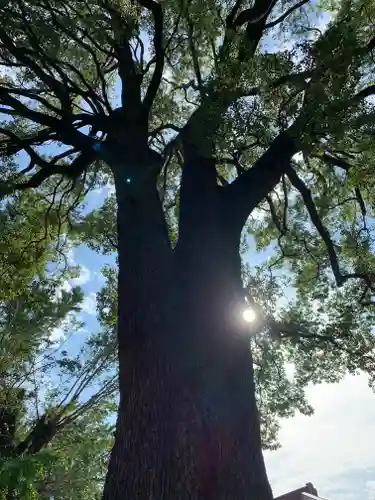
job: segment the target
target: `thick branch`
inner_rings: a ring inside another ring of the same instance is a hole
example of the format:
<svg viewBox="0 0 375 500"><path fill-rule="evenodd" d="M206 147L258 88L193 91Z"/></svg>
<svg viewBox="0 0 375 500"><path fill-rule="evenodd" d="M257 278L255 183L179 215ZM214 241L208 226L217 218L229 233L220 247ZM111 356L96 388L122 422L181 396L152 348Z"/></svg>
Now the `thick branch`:
<svg viewBox="0 0 375 500"><path fill-rule="evenodd" d="M350 170L349 169L349 165L347 161L341 158L334 157L327 153L322 154L324 155L318 156L314 156L314 157L323 161L329 165L335 167L333 166L337 166L341 168L346 171Z"/></svg>
<svg viewBox="0 0 375 500"><path fill-rule="evenodd" d="M152 0L139 0L142 5L151 11L154 19L154 39L153 39L155 55L155 68L142 105L145 112L148 115L160 85L164 67L164 61L165 57L163 43L163 11L161 5Z"/></svg>
<svg viewBox="0 0 375 500"><path fill-rule="evenodd" d="M342 350L346 350L338 341L339 339L348 338L350 337L350 332L340 332L340 336L336 339L333 335L315 333L311 330L307 331L303 328L298 325L291 325L275 321L270 319L269 327L276 332L283 338L291 338L295 340L298 337L313 341L317 341L319 343L316 345L320 346L322 342L327 342L331 343L336 347Z"/></svg>
<svg viewBox="0 0 375 500"><path fill-rule="evenodd" d="M276 4L278 0L256 0L254 5L251 9L247 9L239 14L234 23L235 27L238 27L247 24L246 31L246 44L240 48L239 56L239 60L242 61L248 57L252 57L255 52L262 35L265 28L267 19L273 8Z"/></svg>
<svg viewBox="0 0 375 500"><path fill-rule="evenodd" d="M263 1L261 0L257 0L252 8L247 9L241 12L233 23L235 27L239 27L247 23L250 24L255 24L263 19L268 16L275 3L275 0L269 0Z"/></svg>
<svg viewBox="0 0 375 500"><path fill-rule="evenodd" d="M301 194L310 216L311 220L322 239L327 249L328 254L332 270L337 286L341 286L349 280L354 279L359 279L363 281L365 285L365 294L369 291L373 293L375 289L372 282L370 275L358 272L342 274L340 268L337 255L329 232L321 220L314 203L310 191L301 178L297 174L293 168L290 165L287 171L288 177L293 185Z"/></svg>
<svg viewBox="0 0 375 500"><path fill-rule="evenodd" d="M5 147L1 141L0 143L0 147L6 149L6 154L11 155L15 154L23 149L24 149L25 145L31 146L34 145L40 145L45 142L51 140L55 139L54 133L48 128L41 130L37 133L28 137L18 137L14 134L12 134L14 143L9 141L6 142ZM6 129L0 128L0 133L12 138L10 132Z"/></svg>
<svg viewBox="0 0 375 500"><path fill-rule="evenodd" d="M310 189L306 185L293 168L289 166L286 173L293 186L299 191L302 197L310 216L311 220L322 239L327 249L328 254L331 266L337 285L340 286L343 284L343 276L341 273L336 252L329 231L324 225L319 215L313 200Z"/></svg>
<svg viewBox="0 0 375 500"><path fill-rule="evenodd" d="M38 155L30 145L27 141L23 141L17 137L14 133L4 128L0 128L0 133L6 135L12 139L16 143L22 144L21 150L22 148L29 156L32 162L42 168L50 169L50 163Z"/></svg>
<svg viewBox="0 0 375 500"><path fill-rule="evenodd" d="M30 454L34 454L38 452L44 448L54 437L58 429L58 422L54 418L50 417L49 418L46 414L36 421L34 426L28 435L17 447L15 451L15 455Z"/></svg>
<svg viewBox="0 0 375 500"><path fill-rule="evenodd" d="M117 11L108 6L107 3L106 7L112 18L112 28L116 38L115 47L116 54L119 64L119 75L122 83L121 98L123 109L129 119L138 117L141 109L141 95L140 88L141 78L137 71L130 46L128 28L124 23Z"/></svg>
<svg viewBox="0 0 375 500"><path fill-rule="evenodd" d="M265 29L267 29L271 28L284 21L290 14L310 1L311 0L302 0L296 4L288 9L287 11L274 21L270 22L265 25Z"/></svg>
<svg viewBox="0 0 375 500"><path fill-rule="evenodd" d="M189 29L188 34L189 46L193 62L194 71L196 76L198 87L201 97L203 97L203 82L200 67L198 55L196 47L194 40L194 25L189 16L188 18L188 25Z"/></svg>
<svg viewBox="0 0 375 500"><path fill-rule="evenodd" d="M372 37L370 41L368 43L366 47L366 53L371 51L374 50L375 46L375 36L373 37Z"/></svg>
<svg viewBox="0 0 375 500"><path fill-rule="evenodd" d="M226 23L227 29L233 27L234 21L236 16L244 1L245 0L236 0L236 2L232 9L230 11L226 19Z"/></svg>
<svg viewBox="0 0 375 500"><path fill-rule="evenodd" d="M227 199L229 216L233 216L233 223L241 226L242 228L248 216L267 195L272 191L279 181L283 173L285 173L290 163L292 156L298 151L294 141L288 134L284 133L276 138L268 149L249 170L247 170L237 177L235 181L225 188L224 195Z"/></svg>
<svg viewBox="0 0 375 500"><path fill-rule="evenodd" d="M226 19L226 29L224 37L223 42L219 51L219 55L222 62L228 54L228 49L231 38L232 33L236 31L236 27L234 24L236 15L242 6L244 0L236 0L236 3L230 11Z"/></svg>
<svg viewBox="0 0 375 500"><path fill-rule="evenodd" d="M72 120L59 119L51 116L31 109L10 95L6 88L0 86L0 102L14 109L2 109L3 114L9 112L10 115L16 114L17 116L21 116L31 121L47 127L51 129L51 133L55 132L57 140L76 147L83 151L92 150L92 140L84 134L73 127L73 122L80 120L79 126L90 124L102 124L100 117L91 116L87 114L77 115L72 115Z"/></svg>
<svg viewBox="0 0 375 500"><path fill-rule="evenodd" d="M365 98L371 96L375 94L375 85L371 85L363 89L356 94L353 99L355 101L360 101Z"/></svg>
<svg viewBox="0 0 375 500"><path fill-rule="evenodd" d="M27 89L8 87L2 87L3 91L9 94L13 94L22 96L38 102L48 109L54 113L62 115L61 110L52 105L49 101L39 94L45 93L45 91L38 89Z"/></svg>
<svg viewBox="0 0 375 500"><path fill-rule="evenodd" d="M89 165L90 165L94 158L94 154L84 153L86 154L81 154L68 166L58 165L54 165L54 160L47 162L38 156L36 163L42 168L23 183L0 183L0 195L9 195L18 190L24 190L30 188L38 188L45 180L54 175L62 175L72 179L79 177Z"/></svg>
<svg viewBox="0 0 375 500"><path fill-rule="evenodd" d="M34 122L51 128L55 129L60 126L60 120L49 115L30 109L19 101L10 95L9 94L9 90L4 87L0 87L0 102L14 109L17 113L17 114Z"/></svg>
<svg viewBox="0 0 375 500"><path fill-rule="evenodd" d="M193 143L197 149L204 148L205 141L211 141L213 136L217 129L223 116L226 112L229 106L233 103L240 97L257 95L260 91L259 87L254 87L249 89L237 89L230 91L226 88L211 92L197 108L192 114L186 124L181 130L178 136L172 139L164 152L165 156L179 145L189 136L189 140ZM293 73L285 75L270 82L267 90L271 91L284 84L301 85L310 74L310 72L305 71L298 73ZM192 86L192 82L188 82L185 86ZM184 88L184 86L180 86L179 88ZM167 81L171 84L174 82Z"/></svg>
<svg viewBox="0 0 375 500"><path fill-rule="evenodd" d="M62 107L68 108L70 105L69 93L63 84L45 72L43 70L32 58L26 54L30 51L18 47L14 44L11 38L2 30L0 30L0 39L3 43L6 49L14 56L16 60L20 62L32 70L38 78L50 88L60 100Z"/></svg>
<svg viewBox="0 0 375 500"><path fill-rule="evenodd" d="M235 4L228 14L226 21L226 30L223 43L220 50L220 59L223 60L228 56L227 51L231 37L232 39L232 33L245 24L247 24L246 32L247 40L247 46L240 47L239 60L244 61L247 55L251 57L254 53L264 30L266 25L266 21L268 16L271 12L277 1L278 0L255 0L254 6L241 12L236 16L243 3L243 0L237 0Z"/></svg>

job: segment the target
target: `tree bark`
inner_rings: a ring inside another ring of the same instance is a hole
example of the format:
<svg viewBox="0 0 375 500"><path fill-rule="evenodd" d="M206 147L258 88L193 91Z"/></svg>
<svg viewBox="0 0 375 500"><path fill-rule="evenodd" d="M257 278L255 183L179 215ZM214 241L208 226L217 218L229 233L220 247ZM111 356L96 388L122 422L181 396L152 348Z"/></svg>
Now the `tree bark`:
<svg viewBox="0 0 375 500"><path fill-rule="evenodd" d="M156 189L153 183L133 195L126 193L120 174L116 181L118 212L119 247L118 334L120 373L120 398L115 441L110 460L103 499L108 500L212 500L272 500L272 494L267 478L261 449L259 421L255 398L252 361L246 329L240 315L243 302L239 250L239 232L226 223L225 205L212 183L212 165L207 161L199 165L206 170L192 198L194 168L191 164L190 176L184 175L181 193L180 232L178 245L173 253L166 241L166 230Z"/></svg>

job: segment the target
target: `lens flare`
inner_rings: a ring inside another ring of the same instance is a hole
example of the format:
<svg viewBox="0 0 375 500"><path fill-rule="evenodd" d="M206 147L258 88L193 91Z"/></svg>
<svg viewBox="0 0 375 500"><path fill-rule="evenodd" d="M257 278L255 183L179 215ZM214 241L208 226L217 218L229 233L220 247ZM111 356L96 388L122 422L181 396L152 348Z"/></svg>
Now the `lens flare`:
<svg viewBox="0 0 375 500"><path fill-rule="evenodd" d="M246 323L251 323L255 321L257 317L255 311L251 308L246 308L243 312L242 314L243 318Z"/></svg>

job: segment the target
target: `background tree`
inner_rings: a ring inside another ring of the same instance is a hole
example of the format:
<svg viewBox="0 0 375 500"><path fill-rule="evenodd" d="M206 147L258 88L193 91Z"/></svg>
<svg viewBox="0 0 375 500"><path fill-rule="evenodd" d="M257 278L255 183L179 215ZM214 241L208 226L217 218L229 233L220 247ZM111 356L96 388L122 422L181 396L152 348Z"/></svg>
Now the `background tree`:
<svg viewBox="0 0 375 500"><path fill-rule="evenodd" d="M74 488L74 496L88 499L99 493L104 480L105 457L112 439L108 417L111 402L117 386L115 356L104 335L91 335L78 355L73 356L63 347L61 339L55 337L58 328L64 327L66 334L79 329L81 323L74 317L80 310L83 294L80 288L63 286L72 278L79 276L79 269L66 263L67 246L62 234L61 218L66 204L61 204L61 191L58 211L48 201L48 192L42 191L37 192L30 191L11 198L2 205L0 213L1 228L0 337L0 493L5 500L33 498L37 492L40 498L50 498L46 492L55 492L55 498L71 498L70 488ZM71 454L72 442L74 438L75 454L83 462L80 468L73 464ZM55 442L51 442L61 431L65 433ZM91 443L96 434L96 442ZM91 477L93 481L85 484Z"/></svg>
<svg viewBox="0 0 375 500"><path fill-rule="evenodd" d="M4 194L39 186L52 178L63 179L82 195L95 176L103 179L110 171L114 181L117 207L118 295L117 320L120 399L115 439L103 498L217 498L268 499L272 497L263 462L254 380L259 379L267 390L257 396L260 408L267 407L267 394L276 394L279 379L285 398L274 399L276 412L288 414L288 401L295 399L294 408L310 411L301 397L306 380L338 380L345 371L373 370L371 329L373 293L371 136L373 132L372 78L374 40L371 2L294 3L287 1L208 1L204 5L191 1L88 2L33 0L8 3L2 9L1 58L6 71L0 90L1 111L10 117L2 127L4 153L11 156L22 150L30 157L30 164L21 171L5 170L2 188ZM264 268L242 270L239 249L243 227L257 238L259 249L276 242L276 254ZM241 318L246 296L258 314L249 350L249 328ZM289 383L285 374L285 362L295 363L294 381ZM49 145L48 157L42 155L41 144ZM294 290L282 301L286 284ZM110 93L113 82L120 95Z"/></svg>
<svg viewBox="0 0 375 500"><path fill-rule="evenodd" d="M41 301L41 294L32 289L31 304L27 303L24 296L17 296L18 308L10 322L11 328L2 328L2 341L7 334L7 349L0 358L3 369L0 390L0 475L3 494L7 500L18 497L29 498L38 493L38 498L49 498L52 493L56 499L73 498L89 499L99 494L102 488L113 431L109 418L114 411L113 402L117 387L116 366L113 347L103 334L90 335L78 354L72 355L64 348L65 341L52 341L48 322L65 319L64 306L73 308L77 290L62 293L62 299L55 301L49 286L49 295ZM65 326L66 330L75 331L79 325L73 320ZM69 296L71 304L67 304ZM50 311L44 306L49 305Z"/></svg>
<svg viewBox="0 0 375 500"><path fill-rule="evenodd" d="M48 449L53 461L44 469L43 474L39 481L34 477L34 487L38 494L38 498L48 500L53 496L57 500L70 500L75 498L82 500L97 499L101 498L107 468L110 449L113 444L113 425L108 420L108 416L115 411L111 404L106 405L101 404L86 412L72 423L60 431Z"/></svg>

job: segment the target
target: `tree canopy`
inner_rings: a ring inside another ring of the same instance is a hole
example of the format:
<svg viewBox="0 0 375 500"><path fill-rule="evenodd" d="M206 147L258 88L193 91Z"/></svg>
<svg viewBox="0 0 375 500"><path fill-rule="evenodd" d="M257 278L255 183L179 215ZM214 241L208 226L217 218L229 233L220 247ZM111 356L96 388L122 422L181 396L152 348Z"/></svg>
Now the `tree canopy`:
<svg viewBox="0 0 375 500"><path fill-rule="evenodd" d="M238 225L244 226L242 250L244 294L258 317L249 327L264 447L277 448L278 419L299 411L309 416L313 411L304 395L308 383L336 382L348 373L367 372L371 387L375 383L373 326L375 293L373 136L375 132L374 69L375 34L373 29L374 5L371 1L210 0L203 3L190 0L153 1L99 0L18 0L0 5L0 99L1 193L3 197L0 216L1 316L8 322L3 335L7 346L14 341L15 357L0 359L7 380L13 379L15 366L35 360L54 326L77 306L81 297L78 290L52 301L51 297L70 271L65 269L53 279L47 272L47 263L66 257L65 238L107 255L117 251L116 198L112 195L88 215L81 206L90 190L112 182L107 160L118 146L128 147L134 129L157 160L155 165L128 167L122 175L130 193L144 188L146 178L155 176L172 246L178 242L180 218L180 189L187 142L200 154L214 158L216 183L232 203ZM87 364L64 358L54 360L54 367L89 381L100 358L103 373L115 371L116 281L117 269L105 268L106 284L99 297L100 340L92 345ZM106 423L94 411L77 420L72 434L64 429L51 451L70 450L75 433L84 427L88 438L97 431L108 447ZM64 452L64 460L52 474L55 487L63 482L69 460ZM268 257L255 267L249 259L248 243ZM65 491L60 498L81 498ZM63 405L64 411L75 398L71 395ZM83 480L77 472L72 484Z"/></svg>

